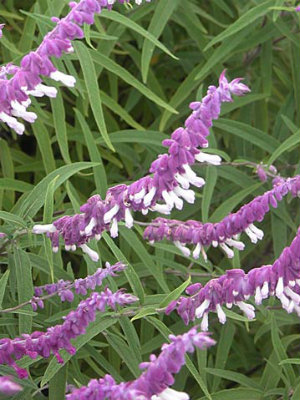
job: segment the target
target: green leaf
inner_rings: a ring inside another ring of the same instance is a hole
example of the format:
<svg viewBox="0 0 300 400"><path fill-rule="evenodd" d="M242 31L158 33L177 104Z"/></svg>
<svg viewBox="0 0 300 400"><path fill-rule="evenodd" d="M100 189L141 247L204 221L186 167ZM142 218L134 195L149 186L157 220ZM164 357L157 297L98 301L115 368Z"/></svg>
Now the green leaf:
<svg viewBox="0 0 300 400"><path fill-rule="evenodd" d="M90 53L86 46L80 42L76 42L74 46L76 53L79 59L85 82L88 95L95 120L98 128L105 142L109 149L115 151L113 146L110 141L105 122L102 107L102 105L96 72Z"/></svg>
<svg viewBox="0 0 300 400"><path fill-rule="evenodd" d="M63 183L69 178L73 175L84 169L90 168L96 166L96 163L88 162L79 162L75 163L61 167L52 172L40 181L18 207L18 215L25 217L34 217L39 210L43 205L45 200L46 192L48 186L53 179L57 176L57 180L55 181L54 190L55 190Z"/></svg>
<svg viewBox="0 0 300 400"><path fill-rule="evenodd" d="M157 39L161 34L169 20L174 10L178 4L178 0L166 0L162 2L158 2L155 8L154 14L151 20L150 24L148 28L148 33L152 34ZM141 64L142 78L144 83L146 83L151 59L154 51L155 45L154 43L146 39L145 39L142 51L141 60Z"/></svg>
<svg viewBox="0 0 300 400"><path fill-rule="evenodd" d="M66 365L59 370L53 377L49 382L49 400L64 400L65 398L66 391L67 375L67 365Z"/></svg>
<svg viewBox="0 0 300 400"><path fill-rule="evenodd" d="M34 291L33 287L32 278L31 265L30 260L26 252L19 248L14 248L14 264L16 272L18 295L18 300L20 304L31 299L33 295ZM31 333L32 325L32 317L28 315L24 314L19 314L19 333ZM23 308L24 311L28 310L32 312L31 306L28 305Z"/></svg>
<svg viewBox="0 0 300 400"><path fill-rule="evenodd" d="M58 174L49 184L46 191L44 208L43 219L43 223L46 224L51 223L51 222L53 218L53 214L54 204L53 206L54 198L54 192L55 184L59 176Z"/></svg>
<svg viewBox="0 0 300 400"><path fill-rule="evenodd" d="M191 278L189 275L189 278L165 297L165 299L159 304L159 308L164 308L174 300L177 300L179 297L190 284L191 282Z"/></svg>
<svg viewBox="0 0 300 400"><path fill-rule="evenodd" d="M268 161L268 165L270 165L282 154L288 151L299 144L300 142L300 130L297 131L297 132L288 138L275 150L271 156Z"/></svg>
<svg viewBox="0 0 300 400"><path fill-rule="evenodd" d="M220 377L240 384L240 385L248 387L259 390L263 390L262 389L260 385L256 383L256 381L240 373L235 372L216 368L205 368L205 371L212 375Z"/></svg>
<svg viewBox="0 0 300 400"><path fill-rule="evenodd" d="M131 319L132 322L139 319L143 318L147 316L153 315L158 313L155 307L149 306L150 307L146 307L141 310L133 317Z"/></svg>
<svg viewBox="0 0 300 400"><path fill-rule="evenodd" d="M245 13L238 19L227 28L218 35L211 40L205 48L204 51L208 50L209 48L223 40L230 37L230 36L235 35L239 32L245 27L253 25L256 20L269 12L269 7L274 4L274 0L268 0L251 9Z"/></svg>
<svg viewBox="0 0 300 400"><path fill-rule="evenodd" d="M23 219L11 213L4 211L0 211L0 219L1 219L13 225L14 226L18 225L21 227L26 227L26 224Z"/></svg>
<svg viewBox="0 0 300 400"><path fill-rule="evenodd" d="M2 276L0 280L0 309L2 309L2 304L6 288L10 271L8 269Z"/></svg>
<svg viewBox="0 0 300 400"><path fill-rule="evenodd" d="M166 46L156 39L156 37L150 32L144 29L139 25L134 22L133 20L126 17L121 14L114 11L112 11L102 10L100 16L109 19L125 26L135 31L147 39L152 43L174 59L179 59L173 55L167 48Z"/></svg>
<svg viewBox="0 0 300 400"><path fill-rule="evenodd" d="M58 144L63 158L66 163L71 163L71 161L69 153L68 140L66 124L65 120L66 118L64 105L62 95L59 89L57 95L55 99L51 98L51 105L53 116L53 121L57 139Z"/></svg>
<svg viewBox="0 0 300 400"><path fill-rule="evenodd" d="M29 184L30 183L25 182L10 178L0 178L0 189L11 190L21 192L25 192L29 191L33 189L33 185Z"/></svg>
<svg viewBox="0 0 300 400"><path fill-rule="evenodd" d="M94 179L96 188L98 193L104 198L107 190L107 179L105 170L99 150L95 144L95 140L90 130L89 126L82 115L79 110L75 109L74 110L81 127L89 153L91 161L98 163L99 166L93 167Z"/></svg>
<svg viewBox="0 0 300 400"><path fill-rule="evenodd" d="M164 108L172 113L177 114L178 112L172 107L139 81L126 69L122 67L114 61L107 57L102 54L95 52L91 52L91 56L96 63L100 65L104 68L120 77L123 80L131 86L135 88L146 97L158 105Z"/></svg>

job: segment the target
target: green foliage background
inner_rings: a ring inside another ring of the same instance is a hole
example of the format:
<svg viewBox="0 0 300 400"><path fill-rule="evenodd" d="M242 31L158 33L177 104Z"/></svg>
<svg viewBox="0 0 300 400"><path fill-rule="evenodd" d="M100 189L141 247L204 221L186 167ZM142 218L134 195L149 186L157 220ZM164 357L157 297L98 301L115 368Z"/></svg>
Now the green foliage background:
<svg viewBox="0 0 300 400"><path fill-rule="evenodd" d="M89 196L99 192L103 196L109 186L133 181L146 174L150 164L163 149L161 141L183 122L189 112L188 104L204 95L209 84L216 84L221 71L226 68L231 79L242 76L253 92L222 107L222 117L215 122L210 138L210 152L222 155L226 161L243 160L275 164L283 177L299 174L300 73L299 15L291 11L296 2L279 0L153 0L151 4L131 8L120 5L96 18L95 26L85 28L86 39L75 43L75 53L56 61L57 68L75 76L77 83L75 89L60 88L57 99L33 99L32 110L38 114L38 119L20 138L1 125L0 153L1 163L0 182L1 230L9 234L10 246L1 249L0 306L7 308L29 299L33 292L33 284L41 284L62 278L72 279L92 273L99 267L79 252L53 254L48 239L25 232L36 221L52 222L52 216L77 212ZM187 329L175 313L168 317L153 312L178 287L191 275L192 281L204 283L229 268L250 268L273 262L295 234L300 221L299 201L288 198L260 224L265 233L264 241L255 246L246 239L246 250L237 254L231 262L219 250L209 249L209 263L184 258L172 244L164 242L150 247L142 238L142 228L136 225L131 232L121 225L119 237L114 241L107 235L91 246L100 252L101 262L123 260L129 264L128 273L108 282L111 288L124 287L139 294L141 315L132 323L128 317L109 313L99 316L86 335L76 340L77 354L72 357L63 352L67 364L63 367L54 360L23 359L19 365L30 366L31 378L21 383L26 389L15 399L64 399L64 383L85 384L92 378L109 372L118 381L132 379L140 374L138 364L160 348L169 332L182 333ZM282 310L277 300L271 299L258 308L256 321L251 322L232 311L225 326L221 326L214 315L210 317L210 329L218 344L207 352L198 352L176 378L175 389L188 391L192 399L268 399L298 399L300 394L299 373L299 318ZM253 170L226 165L221 167L198 167L196 172L208 181L203 190L197 192L197 202L171 214L173 218L216 221L270 187L270 182L260 183ZM7 0L0 5L0 19L7 24L0 45L2 63L18 62L25 53L35 48L53 25L49 16L67 13L67 0ZM63 304L52 298L41 312L35 313L26 307L18 312L0 315L0 337L16 337L19 333L40 330L57 323L77 303ZM11 369L0 365L0 374L11 373ZM149 217L135 215L139 221L149 221Z"/></svg>

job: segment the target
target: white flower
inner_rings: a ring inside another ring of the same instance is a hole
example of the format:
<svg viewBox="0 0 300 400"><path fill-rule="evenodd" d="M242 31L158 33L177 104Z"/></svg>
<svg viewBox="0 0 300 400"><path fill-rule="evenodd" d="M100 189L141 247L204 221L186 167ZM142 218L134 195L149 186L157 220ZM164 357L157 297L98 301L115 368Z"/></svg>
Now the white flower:
<svg viewBox="0 0 300 400"><path fill-rule="evenodd" d="M211 154L203 153L205 152L201 152L195 155L195 159L200 162L206 162L210 164L218 166L219 165L220 165L222 160L220 156Z"/></svg>
<svg viewBox="0 0 300 400"><path fill-rule="evenodd" d="M103 219L105 224L110 223L110 222L112 219L118 212L120 208L116 203L110 210L105 213Z"/></svg>
<svg viewBox="0 0 300 400"><path fill-rule="evenodd" d="M78 246L81 247L82 251L88 255L92 260L92 261L97 262L99 260L99 256L97 252L93 250L85 244Z"/></svg>
<svg viewBox="0 0 300 400"><path fill-rule="evenodd" d="M38 224L33 226L32 231L34 234L51 233L55 232L56 230L55 226L52 224L38 225Z"/></svg>
<svg viewBox="0 0 300 400"><path fill-rule="evenodd" d="M157 395L153 395L151 398L151 400L189 400L190 398L188 394L184 392L179 392L174 390L170 388L167 388L162 392Z"/></svg>
<svg viewBox="0 0 300 400"><path fill-rule="evenodd" d="M2 120L4 122L19 135L22 135L24 132L25 128L24 124L20 123L17 119L9 115L2 111L1 113L0 111L0 120Z"/></svg>
<svg viewBox="0 0 300 400"><path fill-rule="evenodd" d="M53 80L62 82L65 86L70 87L74 87L76 82L76 79L71 75L67 75L57 70L53 72L51 72L50 77Z"/></svg>

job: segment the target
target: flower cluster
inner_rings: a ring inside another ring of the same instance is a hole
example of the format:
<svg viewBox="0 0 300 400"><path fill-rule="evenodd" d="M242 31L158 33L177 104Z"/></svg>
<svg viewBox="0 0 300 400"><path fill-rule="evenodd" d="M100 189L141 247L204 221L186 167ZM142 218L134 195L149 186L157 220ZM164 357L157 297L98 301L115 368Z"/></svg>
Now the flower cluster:
<svg viewBox="0 0 300 400"><path fill-rule="evenodd" d="M64 280L60 280L56 283L48 284L41 286L35 287L34 292L35 296L31 299L31 304L35 312L38 307L43 308L44 304L41 298L46 293L49 295L53 295L57 294L60 298L62 302L67 301L72 302L74 298L74 295L71 289L75 289L75 294L86 295L88 290L94 290L97 286L101 286L104 279L109 276L116 276L117 273L123 271L127 266L121 262L111 265L107 262L105 269L100 268L92 275L90 275L85 278L81 278L77 279L73 282L68 281Z"/></svg>
<svg viewBox="0 0 300 400"><path fill-rule="evenodd" d="M273 265L268 265L252 269L246 274L242 269L235 269L227 270L225 274L216 279L210 280L204 287L199 283L194 284L187 288L187 293L191 297L181 297L178 301L174 301L170 303L166 310L167 315L175 308L178 313L186 324L192 321L196 318L202 318L201 327L205 332L208 328L208 315L210 311L216 311L220 322L224 324L226 321L226 316L221 306L225 304L228 309L235 305L244 312L247 318L252 319L255 317L254 306L245 302L253 295L254 299L256 305L262 304L262 300L275 295L281 302L284 309L289 313L295 311L300 317L300 227L296 236L289 247L285 248L282 253Z"/></svg>
<svg viewBox="0 0 300 400"><path fill-rule="evenodd" d="M64 349L71 354L75 354L76 350L70 341L75 338L85 333L87 326L95 319L97 311L104 312L107 305L114 310L117 305L123 306L138 301L136 297L121 290L114 293L108 288L100 293L94 292L90 297L80 302L77 308L64 317L64 324L49 327L46 332L36 331L31 334L23 334L20 338L11 339L5 338L0 340L0 364L6 364L12 366L15 370L20 378L27 378L27 371L19 367L15 362L27 354L31 358L35 358L39 355L47 359L53 353L61 364L63 360L59 354L59 350Z"/></svg>
<svg viewBox="0 0 300 400"><path fill-rule="evenodd" d="M98 254L91 250L86 244L92 238L99 240L103 231L110 230L111 237L116 237L118 233L118 221L125 220L126 227L131 228L133 224L133 218L130 211L140 211L146 215L149 210L169 214L173 208L182 209L184 200L192 204L195 199L194 191L189 189L191 184L199 188L206 182L201 178L189 167L197 161L218 165L221 160L219 156L204 154L197 147L208 147L207 137L213 120L219 117L222 102L232 101L232 94L240 96L249 91L248 87L240 82L240 78L228 82L223 71L219 79L219 87L210 86L207 94L201 102L194 102L189 105L193 112L185 122L185 127L176 129L169 139L164 140L163 144L169 148L168 153L159 156L152 164L150 170L152 174L142 178L128 186L124 184L113 187L108 190L104 202L99 195L92 196L80 209L81 213L73 216L65 216L56 220L53 224L43 225L34 225L33 234L46 233L51 239L54 253L59 249L59 236L64 239L66 250L75 250L77 246L90 256L92 260L98 261Z"/></svg>
<svg viewBox="0 0 300 400"><path fill-rule="evenodd" d="M0 68L0 120L5 123L19 135L24 134L25 125L16 118L20 118L32 124L36 120L37 116L34 112L26 111L31 103L30 96L41 97L45 95L49 97L56 97L57 92L56 88L42 84L42 76L48 77L55 81L59 81L66 86L73 87L76 81L74 77L57 70L51 60L51 57L60 58L63 53L70 53L74 51L71 41L75 39L81 39L85 36L81 27L85 23L90 25L94 23L94 15L101 12L102 7L110 9L117 0L80 0L79 3L73 1L69 3L71 10L66 17L60 19L53 16L52 21L57 24L53 30L46 35L37 50L31 52L23 57L19 67L11 64L9 64ZM2 35L2 29L4 25L0 24L0 38ZM118 0L119 3L129 2L129 0ZM136 0L136 4L141 4L143 0Z"/></svg>
<svg viewBox="0 0 300 400"><path fill-rule="evenodd" d="M67 395L67 400L106 400L104 399L116 400L188 400L189 396L185 393L179 392L169 388L174 382L173 374L177 374L185 363L185 354L188 352L193 352L195 348L205 349L215 344L214 340L210 338L208 334L203 332L197 332L197 328L193 328L185 334L179 336L169 335L171 343L162 345L162 350L159 356L151 355L150 362L145 362L140 365L140 369L145 369L145 371L140 377L135 380L130 382L117 384L111 376L107 375L103 378L98 380L94 379L90 381L87 387L82 387L73 391L72 393Z"/></svg>
<svg viewBox="0 0 300 400"><path fill-rule="evenodd" d="M237 240L237 235L244 232L248 235L252 243L256 243L263 238L264 233L253 224L257 221L262 221L266 213L270 211L270 206L276 208L278 202L289 193L294 197L300 197L300 175L286 179L280 178L276 178L272 189L257 197L247 204L241 207L236 213L232 213L228 215L221 221L217 223L202 223L194 220L182 221L160 218L154 219L144 232L144 238L149 240L152 243L166 239L172 241L182 252L186 256L190 256L191 250L185 245L189 244L195 246L192 253L193 257L197 259L201 252L205 260L207 257L203 246L213 245L215 247L219 246L225 253L231 259L234 255L232 248L243 250L245 246L243 242Z"/></svg>

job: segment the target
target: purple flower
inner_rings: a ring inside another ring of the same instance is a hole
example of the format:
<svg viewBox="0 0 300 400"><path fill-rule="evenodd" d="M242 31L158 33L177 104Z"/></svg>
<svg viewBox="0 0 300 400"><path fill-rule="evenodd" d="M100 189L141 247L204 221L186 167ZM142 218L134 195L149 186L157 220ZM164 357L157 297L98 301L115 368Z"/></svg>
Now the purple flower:
<svg viewBox="0 0 300 400"><path fill-rule="evenodd" d="M174 383L174 379L173 375L178 373L185 362L185 354L193 352L196 348L205 349L215 344L214 340L210 338L208 334L203 332L197 332L197 328L193 328L185 334L178 336L170 335L169 338L172 343L163 345L160 355L157 358L154 354L150 356L150 361L140 364L140 368L145 370L141 376L134 381L117 384L111 376L107 375L103 378L98 380L94 379L89 382L88 386L73 390L74 391L66 396L67 400L103 400L107 399L114 400L188 400L189 396L185 393L176 391L169 387Z"/></svg>
<svg viewBox="0 0 300 400"><path fill-rule="evenodd" d="M253 319L255 316L255 309L253 305L247 303L250 297L254 295L254 302L258 305L262 303L262 300L275 295L281 302L282 306L288 313L295 312L300 316L300 227L296 236L290 246L285 248L274 264L252 269L247 275L242 269L237 269L227 270L226 273L218 278L210 280L203 288L200 284L194 284L188 287L186 291L191 297L181 297L177 302L173 301L166 309L167 315L175 309L186 324L198 318L202 318L201 329L205 331L208 329L208 314L212 311L216 312L220 322L224 324L226 321L226 316L222 306L225 306L230 309L234 305L244 312L248 319Z"/></svg>
<svg viewBox="0 0 300 400"><path fill-rule="evenodd" d="M56 23L56 27L44 37L43 41L37 49L24 56L20 63L20 67L14 67L13 75L9 80L7 77L5 67L1 67L0 78L0 120L5 123L19 135L24 134L25 125L16 118L20 118L32 124L37 117L36 113L27 111L27 109L31 103L29 96L40 97L45 95L49 97L55 97L57 93L56 88L43 85L41 76L46 76L69 87L73 87L76 81L74 77L57 70L51 60L51 57L59 58L64 53L70 53L74 51L71 41L75 39L80 39L85 36L81 27L84 23L89 24L94 24L94 15L101 12L103 8L111 9L116 0L81 0L77 3L72 1L70 4L71 9L67 16L61 19L54 17L51 20ZM5 24L0 24L0 39L2 36L2 29ZM126 0L117 0L120 3L129 2ZM136 0L136 4L141 4L141 0Z"/></svg>
<svg viewBox="0 0 300 400"><path fill-rule="evenodd" d="M3 31L3 27L6 25L4 24L0 24L0 40L2 38L3 34L2 29Z"/></svg>
<svg viewBox="0 0 300 400"><path fill-rule="evenodd" d="M207 162L217 166L220 162L220 157L215 155L208 155L197 148L207 147L208 143L206 138L209 134L209 129L212 125L212 120L218 118L222 102L232 101L231 94L241 95L248 92L249 88L236 79L231 82L227 81L223 71L219 80L219 87L209 86L207 95L199 102L193 102L190 106L192 112L185 122L185 127L176 129L172 134L171 138L163 141L163 145L169 148L168 154L159 155L150 168L151 175L142 178L128 186L123 184L110 188L104 200L98 195L92 196L80 209L81 213L73 216L65 216L48 225L34 225L33 234L47 233L52 242L53 251L57 251L60 235L64 240L66 250L75 250L77 246L90 256L92 260L97 261L99 256L85 244L93 238L99 240L103 231L109 230L112 237L116 237L118 233L118 222L124 219L126 227L131 228L133 224L133 218L130 211L140 211L145 215L150 210L165 214L169 214L173 208L182 209L184 200L193 204L195 200L195 193L189 186L202 187L205 182L202 178L198 177L191 167L196 162ZM180 241L176 241L180 248Z"/></svg>
<svg viewBox="0 0 300 400"><path fill-rule="evenodd" d="M21 379L27 377L27 371L17 366L16 361L26 355L34 359L39 355L47 359L53 353L59 362L63 362L58 350L64 349L71 354L75 354L76 350L71 344L71 340L85 333L87 326L95 320L97 310L104 313L106 305L115 310L117 305L123 306L138 301L136 297L121 290L114 293L108 288L99 293L94 292L90 297L80 302L76 310L70 312L67 316L63 317L64 321L63 324L49 327L46 332L36 331L31 334L23 334L20 338L11 339L5 338L0 340L0 364L7 364L13 367Z"/></svg>
<svg viewBox="0 0 300 400"><path fill-rule="evenodd" d="M73 289L75 289L76 294L86 295L88 290L94 290L97 286L101 286L104 279L109 276L116 276L118 272L123 271L126 267L126 265L120 262L113 265L110 265L107 261L105 269L100 268L92 275L90 275L85 278L81 278L77 279L73 282L68 281L60 280L56 283L43 285L44 286L35 287L34 291L35 295L31 301L31 305L35 311L39 307L43 308L43 301L39 299L46 294L50 295L52 294L56 294L60 297L63 302L65 301L72 302L74 298Z"/></svg>
<svg viewBox="0 0 300 400"><path fill-rule="evenodd" d="M190 256L191 252L187 245L195 246L192 252L193 257L197 259L201 253L206 261L207 257L203 247L211 245L215 247L219 246L230 259L234 256L233 248L240 250L244 249L244 243L237 239L237 235L243 232L247 234L252 243L256 243L263 238L264 234L262 230L258 229L253 223L257 221L261 222L271 206L276 208L278 202L289 193L294 197L300 197L300 175L291 178L285 179L278 177L273 181L274 188L257 197L247 204L243 206L235 213L231 213L218 223L202 223L194 220L182 221L160 218L154 219L144 232L144 238L149 240L152 243L166 239L172 241L176 247L178 247L185 256Z"/></svg>
<svg viewBox="0 0 300 400"><path fill-rule="evenodd" d="M256 171L257 174L260 180L260 181L264 182L267 181L268 178L266 173L265 170L262 165L258 165Z"/></svg>
<svg viewBox="0 0 300 400"><path fill-rule="evenodd" d="M13 395L23 390L21 386L15 382L14 382L12 377L8 376L1 376L0 379L0 393L4 394L5 395Z"/></svg>
<svg viewBox="0 0 300 400"><path fill-rule="evenodd" d="M300 12L300 5L298 5L295 9L296 12Z"/></svg>

